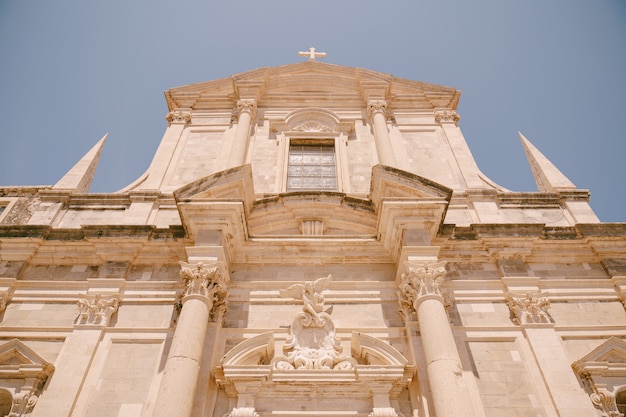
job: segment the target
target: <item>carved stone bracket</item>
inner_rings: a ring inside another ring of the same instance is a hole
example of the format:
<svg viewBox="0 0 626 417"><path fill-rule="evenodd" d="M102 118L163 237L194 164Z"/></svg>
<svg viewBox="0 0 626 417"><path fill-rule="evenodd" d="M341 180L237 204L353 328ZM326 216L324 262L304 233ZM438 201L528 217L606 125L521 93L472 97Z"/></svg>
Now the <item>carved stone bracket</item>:
<svg viewBox="0 0 626 417"><path fill-rule="evenodd" d="M105 295L99 294L87 294L80 297L77 303L78 314L75 320L75 324L80 325L107 326L112 315L118 310L120 297L119 294L109 294Z"/></svg>
<svg viewBox="0 0 626 417"><path fill-rule="evenodd" d="M23 393L19 393L14 396L12 405L10 413L9 412L8 417L20 417L25 416L30 414L36 404L38 400L38 396L30 392Z"/></svg>
<svg viewBox="0 0 626 417"><path fill-rule="evenodd" d="M597 392L590 394L590 398L593 404L602 411L604 417L621 417L624 415L619 412L617 406L616 399L614 394L604 389L597 390Z"/></svg>
<svg viewBox="0 0 626 417"><path fill-rule="evenodd" d="M533 324L552 324L553 322L548 312L550 305L549 298L541 293L529 293L524 295L507 294L507 304L510 310L512 319L513 322L518 325Z"/></svg>
<svg viewBox="0 0 626 417"><path fill-rule="evenodd" d="M180 275L183 280L183 289L182 304L187 297L196 296L203 297L208 304L210 312L210 320L214 322L221 322L227 307L227 303L228 291L226 282L224 277L220 271L217 263L208 266L201 262L194 264L189 264L184 262L180 262L181 268Z"/></svg>
<svg viewBox="0 0 626 417"><path fill-rule="evenodd" d="M402 282L399 285L398 297L401 310L407 320L413 321L417 320L417 308L421 299L427 296L437 297L444 301L444 294L441 288L441 282L444 278L446 273L445 265L446 261L427 264L406 263L408 272L401 275Z"/></svg>
<svg viewBox="0 0 626 417"><path fill-rule="evenodd" d="M351 356L341 356L342 349L341 342L335 335L335 330L333 322L330 316L331 308L324 310L324 297L321 293L329 284L332 278L330 275L315 281L308 281L303 284L295 284L284 290L279 291L282 297L290 297L303 300L304 304L302 312L296 315L292 323L289 336L283 348L285 355L278 355L272 361L273 369L281 370L300 369L353 369L356 362Z"/></svg>
<svg viewBox="0 0 626 417"><path fill-rule="evenodd" d="M370 100L367 104L367 108L368 116L371 120L375 114L378 113L382 113L383 116L386 117L387 106L387 102L384 100Z"/></svg>
<svg viewBox="0 0 626 417"><path fill-rule="evenodd" d="M178 110L174 110L166 115L166 120L168 121L169 125L174 124L180 124L187 125L191 120L191 113L187 111Z"/></svg>
<svg viewBox="0 0 626 417"><path fill-rule="evenodd" d="M460 115L454 111L447 110L445 111L439 111L435 112L435 121L440 124L443 123L453 123L457 126L460 119Z"/></svg>

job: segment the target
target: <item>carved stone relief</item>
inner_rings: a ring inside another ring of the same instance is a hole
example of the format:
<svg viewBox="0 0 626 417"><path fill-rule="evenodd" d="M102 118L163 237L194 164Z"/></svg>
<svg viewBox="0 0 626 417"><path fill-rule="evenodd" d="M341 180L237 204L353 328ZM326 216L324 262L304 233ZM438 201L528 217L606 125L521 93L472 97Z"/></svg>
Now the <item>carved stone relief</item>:
<svg viewBox="0 0 626 417"><path fill-rule="evenodd" d="M525 295L521 295L509 294L507 297L507 304L510 310L512 319L513 322L518 325L531 324L550 324L553 322L548 312L550 305L548 297L540 293L529 293Z"/></svg>
<svg viewBox="0 0 626 417"><path fill-rule="evenodd" d="M180 262L181 268L180 275L183 280L183 291L182 302L184 303L185 298L191 296L199 296L204 297L208 303L210 312L210 320L214 322L221 322L226 311L228 292L226 281L219 269L218 264L206 265L201 262L194 264L189 264L184 262Z"/></svg>
<svg viewBox="0 0 626 417"><path fill-rule="evenodd" d="M111 317L117 310L119 306L119 295L117 294L106 295L98 294L87 294L80 297L77 303L78 314L75 320L75 324L82 325L107 326Z"/></svg>
<svg viewBox="0 0 626 417"><path fill-rule="evenodd" d="M321 293L330 283L332 279L330 275L328 277L320 278L315 281L308 281L303 284L295 284L284 290L279 291L282 297L290 297L304 301L303 311L296 315L292 323L289 337L283 349L285 355L278 355L272 361L274 369L282 370L297 369L353 369L356 361L349 356L341 356L342 348L340 341L335 335L335 328L330 315L332 308L325 309L324 302L324 297Z"/></svg>
<svg viewBox="0 0 626 417"><path fill-rule="evenodd" d="M408 272L402 274L399 286L398 297L401 311L407 321L417 321L417 308L420 299L426 296L432 296L439 297L443 300L445 295L441 287L441 283L446 275L445 261L441 262L426 264L407 263Z"/></svg>

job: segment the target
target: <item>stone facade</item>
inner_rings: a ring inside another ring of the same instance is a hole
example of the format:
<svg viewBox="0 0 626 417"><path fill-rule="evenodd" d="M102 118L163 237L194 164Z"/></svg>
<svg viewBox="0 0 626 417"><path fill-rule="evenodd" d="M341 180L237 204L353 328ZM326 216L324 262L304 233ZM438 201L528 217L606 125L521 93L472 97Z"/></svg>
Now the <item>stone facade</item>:
<svg viewBox="0 0 626 417"><path fill-rule="evenodd" d="M40 187L0 187L0 416L49 417L268 417L335 416L386 417L619 416L626 401L626 224L601 224L589 205L589 193L576 187L522 135L522 143L540 191L518 193L501 187L480 172L461 132L457 106L461 93L452 88L395 78L389 74L316 62L320 54L311 49L306 62L248 72L167 91L167 127L150 167L136 182L113 194L91 194L89 190L105 137L55 185Z"/></svg>

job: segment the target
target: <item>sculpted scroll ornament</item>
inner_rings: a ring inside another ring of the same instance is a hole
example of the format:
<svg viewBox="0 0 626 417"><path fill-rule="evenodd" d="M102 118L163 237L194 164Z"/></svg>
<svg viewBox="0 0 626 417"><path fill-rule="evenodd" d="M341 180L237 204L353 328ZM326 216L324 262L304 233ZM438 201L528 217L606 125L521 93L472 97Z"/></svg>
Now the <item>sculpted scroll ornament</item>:
<svg viewBox="0 0 626 417"><path fill-rule="evenodd" d="M36 404L38 400L38 396L30 393L22 393L15 395L10 413L9 412L8 417L20 417L25 416L30 414Z"/></svg>
<svg viewBox="0 0 626 417"><path fill-rule="evenodd" d="M186 111L176 110L167 114L166 119L167 120L169 124L186 124L190 122L191 120L191 113Z"/></svg>
<svg viewBox="0 0 626 417"><path fill-rule="evenodd" d="M351 357L341 356L342 348L340 341L335 335L335 329L330 315L332 308L325 309L324 302L324 297L321 293L331 282L332 276L320 278L315 281L308 281L303 284L295 284L284 290L280 290L280 296L285 297L290 297L303 300L303 311L297 314L292 323L289 336L283 348L285 355L278 355L272 360L273 368L279 370L302 369L353 369L355 362Z"/></svg>
<svg viewBox="0 0 626 417"><path fill-rule="evenodd" d="M590 395L590 398L593 404L600 409L603 413L603 417L622 417L623 415L619 412L614 394L606 390L602 389L597 392Z"/></svg>
<svg viewBox="0 0 626 417"><path fill-rule="evenodd" d="M435 119L436 123L453 123L458 124L458 123L460 119L460 115L454 111L451 111L448 110L444 111L440 111L435 113Z"/></svg>
<svg viewBox="0 0 626 417"><path fill-rule="evenodd" d="M539 293L533 294L529 293L524 296L516 296L511 294L507 297L507 301L512 317L513 322L518 325L529 324L549 324L552 322L548 312L550 306L550 302L548 298Z"/></svg>
<svg viewBox="0 0 626 417"><path fill-rule="evenodd" d="M444 279L446 272L445 266L446 262L442 262L426 264L416 264L407 262L408 273L404 273L400 276L402 280L399 286L398 296L401 310L407 320L417 320L417 308L422 297L429 296L443 297L441 286L441 281Z"/></svg>
<svg viewBox="0 0 626 417"><path fill-rule="evenodd" d="M371 119L374 115L375 114L379 112L384 116L386 115L387 103L385 100L372 100L368 102L368 105L367 109L369 118Z"/></svg>
<svg viewBox="0 0 626 417"><path fill-rule="evenodd" d="M217 322L221 322L227 307L227 302L228 292L226 282L216 263L210 267L201 262L194 264L190 264L183 262L179 262L181 266L180 276L183 280L184 287L183 292L183 302L186 297L196 295L204 297L208 300L211 321Z"/></svg>
<svg viewBox="0 0 626 417"><path fill-rule="evenodd" d="M84 295L77 301L78 315L74 324L91 325L108 325L111 317L117 310L119 306L119 294L108 295L97 294L93 295Z"/></svg>

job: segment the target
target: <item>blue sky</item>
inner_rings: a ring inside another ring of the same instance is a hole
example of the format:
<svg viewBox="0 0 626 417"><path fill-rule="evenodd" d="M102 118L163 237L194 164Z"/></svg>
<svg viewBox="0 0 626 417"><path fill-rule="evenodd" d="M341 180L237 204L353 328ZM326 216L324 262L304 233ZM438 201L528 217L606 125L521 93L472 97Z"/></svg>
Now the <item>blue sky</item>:
<svg viewBox="0 0 626 417"><path fill-rule="evenodd" d="M301 62L297 52L313 46L329 55L325 62L371 69L403 78L451 86L463 91L459 107L461 128L482 171L498 184L515 191L536 191L517 133L521 132L580 188L591 189L591 205L603 221L626 221L626 135L623 121L626 117L626 2L620 0L478 1L298 1L292 0L240 1L31 1L1 0L0 11L0 185L43 185L56 183L107 131L109 135L91 192L112 192L132 182L147 168L166 127L164 89L223 77L261 67Z"/></svg>

